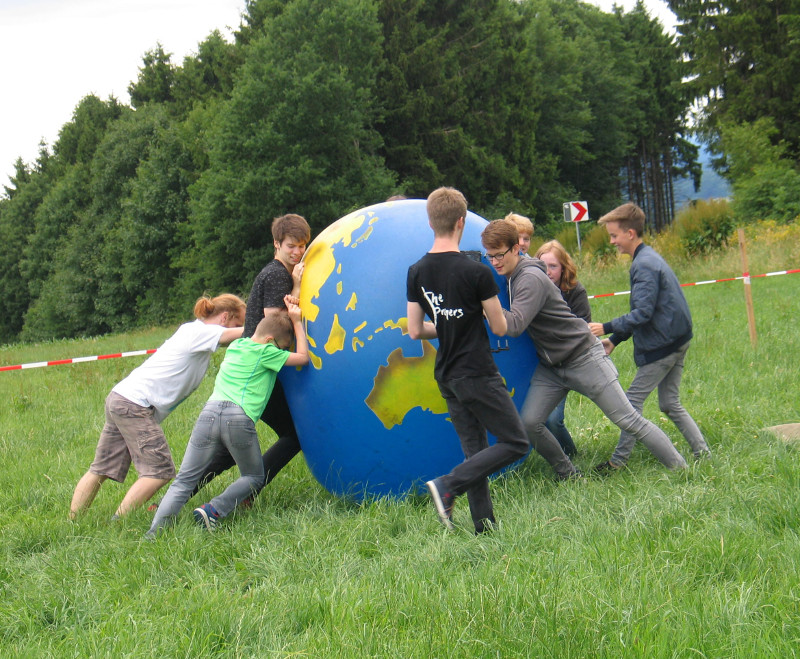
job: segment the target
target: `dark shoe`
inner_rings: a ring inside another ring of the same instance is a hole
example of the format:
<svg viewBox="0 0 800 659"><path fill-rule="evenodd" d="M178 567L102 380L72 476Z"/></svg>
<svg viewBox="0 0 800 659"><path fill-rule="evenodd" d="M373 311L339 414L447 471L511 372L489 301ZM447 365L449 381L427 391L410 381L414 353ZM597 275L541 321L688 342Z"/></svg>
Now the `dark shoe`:
<svg viewBox="0 0 800 659"><path fill-rule="evenodd" d="M579 480L583 478L583 474L580 470L576 468L575 471L565 474L556 474L556 481L561 482Z"/></svg>
<svg viewBox="0 0 800 659"><path fill-rule="evenodd" d="M452 520L452 513L455 497L450 493L442 490L439 479L435 479L425 483L428 489L437 511L440 521L449 530L455 529Z"/></svg>
<svg viewBox="0 0 800 659"><path fill-rule="evenodd" d="M500 528L500 523L494 520L484 519L479 522L476 526L475 531L476 536L491 534L499 530Z"/></svg>
<svg viewBox="0 0 800 659"><path fill-rule="evenodd" d="M608 475L617 472L622 467L615 465L609 461L604 462L599 464L594 467L593 471L600 475Z"/></svg>
<svg viewBox="0 0 800 659"><path fill-rule="evenodd" d="M216 527L219 514L210 503L207 503L193 510L193 514L196 521L199 525L204 526L210 531L214 531Z"/></svg>
<svg viewBox="0 0 800 659"><path fill-rule="evenodd" d="M710 450L706 449L694 454L695 461L696 460L702 460L711 458L712 454Z"/></svg>

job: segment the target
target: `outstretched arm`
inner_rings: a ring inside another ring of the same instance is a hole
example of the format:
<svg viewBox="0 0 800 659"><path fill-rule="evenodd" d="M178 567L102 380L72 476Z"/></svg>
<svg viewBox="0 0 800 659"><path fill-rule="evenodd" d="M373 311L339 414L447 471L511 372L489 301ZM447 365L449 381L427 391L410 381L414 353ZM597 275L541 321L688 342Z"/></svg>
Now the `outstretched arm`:
<svg viewBox="0 0 800 659"><path fill-rule="evenodd" d="M243 327L237 327L235 328L230 328L225 330L222 334L219 341L219 345L228 345L233 341L241 337L243 333Z"/></svg>
<svg viewBox="0 0 800 659"><path fill-rule="evenodd" d="M508 324L498 297L495 296L482 302L484 314L489 324L491 331L496 335L501 337L506 335L508 331Z"/></svg>
<svg viewBox="0 0 800 659"><path fill-rule="evenodd" d="M291 295L294 297L299 297L300 293L301 282L304 271L305 263L304 261L301 261L295 265L292 271L293 286Z"/></svg>
<svg viewBox="0 0 800 659"><path fill-rule="evenodd" d="M293 366L303 366L309 363L309 358L307 340L302 322L302 315L301 310L297 303L297 298L287 294L284 299L288 312L289 316L292 321L294 329L296 345L295 352L291 353L284 365Z"/></svg>
<svg viewBox="0 0 800 659"><path fill-rule="evenodd" d="M407 302L407 318L409 335L413 340L426 339L434 339L438 337L434 324L430 321L426 321L424 311L420 305L416 302Z"/></svg>

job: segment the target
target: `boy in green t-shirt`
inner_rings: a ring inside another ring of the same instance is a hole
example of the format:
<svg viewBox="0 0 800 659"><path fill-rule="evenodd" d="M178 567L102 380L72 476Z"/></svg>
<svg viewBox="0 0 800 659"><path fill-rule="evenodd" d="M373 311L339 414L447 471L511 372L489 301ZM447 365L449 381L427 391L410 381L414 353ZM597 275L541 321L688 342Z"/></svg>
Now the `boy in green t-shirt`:
<svg viewBox="0 0 800 659"><path fill-rule="evenodd" d="M278 371L284 366L303 366L309 362L307 343L297 298L287 294L284 299L288 312L278 309L270 310L259 323L252 338L241 338L230 344L215 381L214 391L200 414L193 430L178 474L160 503L147 535L151 537L174 518L186 502L222 443L231 454L240 470L240 477L218 496L194 510L195 520L210 530L214 529L218 520L226 516L243 500L258 492L264 484L265 475L255 423L260 418L274 386ZM296 342L296 352L289 352L293 331Z"/></svg>

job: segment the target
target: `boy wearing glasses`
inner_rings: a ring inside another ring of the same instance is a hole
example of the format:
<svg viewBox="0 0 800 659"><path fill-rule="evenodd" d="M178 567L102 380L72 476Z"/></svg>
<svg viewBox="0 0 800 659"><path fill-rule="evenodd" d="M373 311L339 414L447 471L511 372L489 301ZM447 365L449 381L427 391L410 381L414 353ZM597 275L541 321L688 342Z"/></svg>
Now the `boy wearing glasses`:
<svg viewBox="0 0 800 659"><path fill-rule="evenodd" d="M492 529L495 522L489 490L488 476L524 456L529 447L524 428L492 357L483 315L496 335L505 335L506 323L498 297L498 288L489 268L460 252L459 245L464 231L467 203L462 193L452 188L438 188L427 199L427 211L434 238L432 249L407 271L407 315L409 336L413 339L439 339L434 375L460 441L466 459L449 473L426 483L440 520L449 529L453 529L452 512L456 497L466 492L476 534ZM497 444L488 446L487 430L497 437Z"/></svg>
<svg viewBox="0 0 800 659"><path fill-rule="evenodd" d="M520 257L517 247L518 238L516 225L506 219L490 222L481 235L482 243L495 270L508 279L510 303L510 310L503 310L508 336L518 336L527 331L535 344L539 360L521 411L521 417L531 443L561 474L569 460L545 424L550 413L570 390L575 390L591 399L615 425L642 442L660 462L671 469L686 467L686 462L663 432L634 409L618 382L618 373L599 339L594 336L585 321L576 317L570 310L560 293L547 276L543 262L538 259Z"/></svg>
<svg viewBox="0 0 800 659"><path fill-rule="evenodd" d="M284 299L288 312L271 308L258 324L252 338L241 338L230 344L216 378L214 390L200 414L193 430L178 474L159 505L147 536L152 537L176 516L193 492L220 448L224 447L229 452L239 469L241 476L221 494L194 510L195 521L213 531L218 520L228 515L239 503L255 494L264 486L265 474L255 423L260 417L272 392L279 370L284 366L303 366L309 362L307 342L301 320L301 313L297 298L287 295ZM293 333L297 343L296 352L289 353Z"/></svg>

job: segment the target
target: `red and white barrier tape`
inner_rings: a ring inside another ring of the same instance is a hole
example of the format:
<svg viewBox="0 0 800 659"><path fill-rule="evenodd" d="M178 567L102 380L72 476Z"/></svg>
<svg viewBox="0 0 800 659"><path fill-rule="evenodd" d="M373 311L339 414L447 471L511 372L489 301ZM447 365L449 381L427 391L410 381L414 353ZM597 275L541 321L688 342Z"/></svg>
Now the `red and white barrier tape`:
<svg viewBox="0 0 800 659"><path fill-rule="evenodd" d="M6 366L0 366L0 371L6 371L27 369L92 361L116 358L137 356L155 353L156 349L144 350L68 359ZM754 278L800 273L799 269L772 272L756 275L743 274L742 276L695 282L681 284L681 287L696 286ZM612 296L629 295L630 290L618 292L594 295L590 295L588 299L594 299Z"/></svg>
<svg viewBox="0 0 800 659"><path fill-rule="evenodd" d="M695 282L680 284L681 287L695 286L740 280L747 280L748 284L751 278L764 277L800 273L799 269L772 272L756 275L752 275L745 273L741 276L719 279ZM614 296L629 295L631 290L587 296L592 299Z"/></svg>
<svg viewBox="0 0 800 659"><path fill-rule="evenodd" d="M22 364L7 366L0 366L0 371L18 370L76 363L116 358L137 356L155 353L157 349L148 349L146 350L132 351L128 352L82 357L51 361Z"/></svg>

